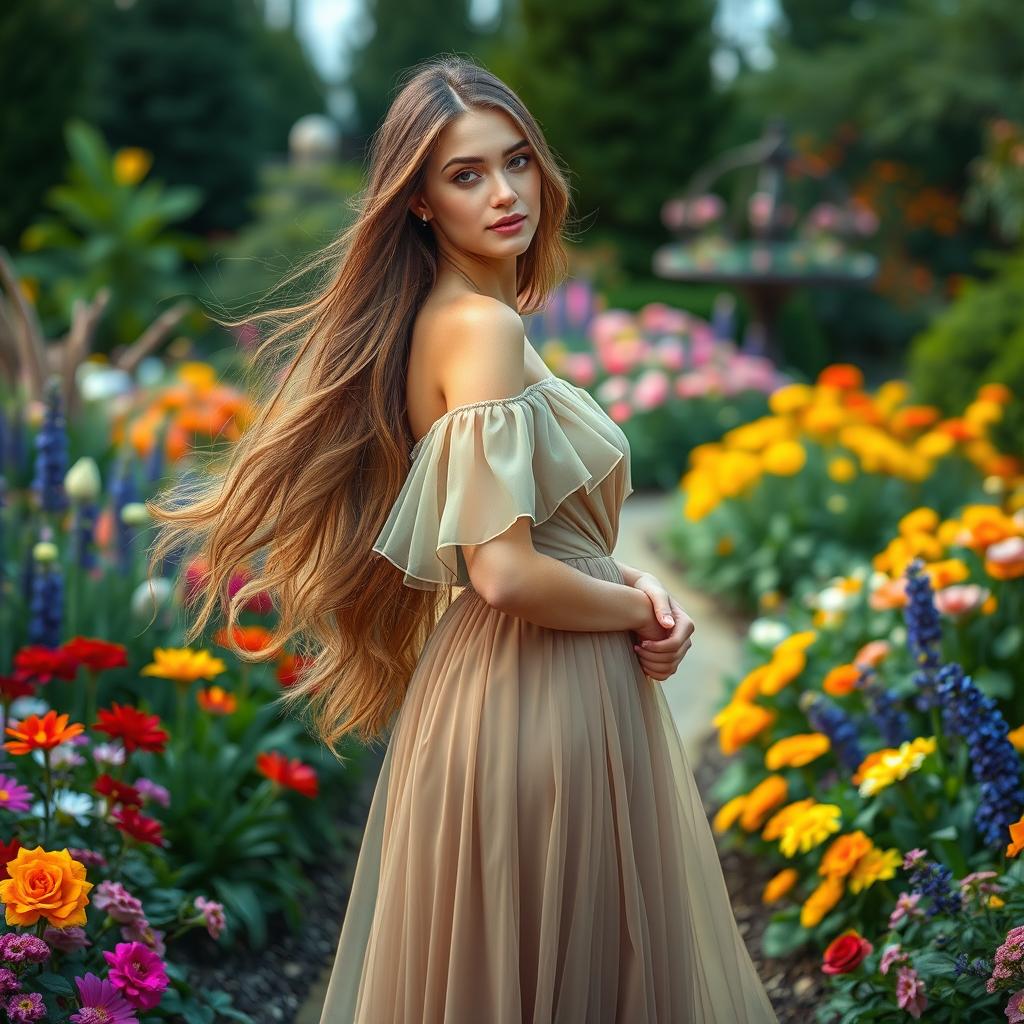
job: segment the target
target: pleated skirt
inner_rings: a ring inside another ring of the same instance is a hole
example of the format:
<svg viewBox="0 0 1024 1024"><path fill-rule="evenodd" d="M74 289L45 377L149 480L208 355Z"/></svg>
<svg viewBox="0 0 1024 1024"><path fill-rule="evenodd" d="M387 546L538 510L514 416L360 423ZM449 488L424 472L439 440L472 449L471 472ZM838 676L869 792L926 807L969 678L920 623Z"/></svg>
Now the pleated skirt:
<svg viewBox="0 0 1024 1024"><path fill-rule="evenodd" d="M660 683L644 675L627 632L579 632L544 628L493 609L468 587L446 609L425 646L391 733L367 821L320 1024L767 1024L778 1020L736 926L710 825ZM610 555L564 559L591 576L622 583L621 573Z"/></svg>

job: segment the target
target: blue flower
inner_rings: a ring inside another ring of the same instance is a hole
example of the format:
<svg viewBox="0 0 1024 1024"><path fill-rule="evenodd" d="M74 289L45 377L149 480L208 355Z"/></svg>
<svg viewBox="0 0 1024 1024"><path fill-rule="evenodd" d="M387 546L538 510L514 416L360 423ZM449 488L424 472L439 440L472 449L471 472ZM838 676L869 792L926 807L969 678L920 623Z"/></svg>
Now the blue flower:
<svg viewBox="0 0 1024 1024"><path fill-rule="evenodd" d="M805 691L799 699L799 703L813 728L829 737L832 749L843 766L851 772L856 771L866 756L860 746L857 727L853 720L837 705L827 698L812 691Z"/></svg>
<svg viewBox="0 0 1024 1024"><path fill-rule="evenodd" d="M934 597L930 579L924 571L924 562L919 558L914 558L908 565L905 572L907 601L904 610L908 646L917 667L913 678L919 690L916 705L919 710L926 711L938 704L938 698L935 689L935 675L941 663L942 630L939 613L934 603Z"/></svg>
<svg viewBox="0 0 1024 1024"><path fill-rule="evenodd" d="M963 898L950 869L936 861L922 858L916 861L909 870L909 880L913 890L929 901L926 911L927 917L933 917L940 913L957 914L963 910Z"/></svg>
<svg viewBox="0 0 1024 1024"><path fill-rule="evenodd" d="M36 456L32 488L42 509L47 512L59 513L67 509L69 502L64 486L64 480L68 467L68 440L62 408L62 402L59 378L51 378L46 389L46 410L43 421L35 438Z"/></svg>
<svg viewBox="0 0 1024 1024"><path fill-rule="evenodd" d="M868 707L869 713L883 740L888 746L897 747L903 742L913 738L913 729L909 716L904 710L902 701L888 690L880 681L874 669L868 665L862 665L856 688L861 691Z"/></svg>
<svg viewBox="0 0 1024 1024"><path fill-rule="evenodd" d="M1018 820L1024 809L1024 787L1021 783L1020 757L1009 739L1007 723L993 700L982 693L956 662L943 666L937 674L937 691L941 701L944 726L950 734L962 737L967 744L973 774L979 786L979 803L975 813L975 822L984 843L999 848L1007 842L1009 825Z"/></svg>

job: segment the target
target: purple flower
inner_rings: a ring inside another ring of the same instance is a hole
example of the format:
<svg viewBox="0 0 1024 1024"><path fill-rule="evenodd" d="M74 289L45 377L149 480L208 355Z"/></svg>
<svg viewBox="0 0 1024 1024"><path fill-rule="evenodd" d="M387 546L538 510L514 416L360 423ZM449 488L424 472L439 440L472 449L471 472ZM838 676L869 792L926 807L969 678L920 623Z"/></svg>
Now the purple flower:
<svg viewBox="0 0 1024 1024"><path fill-rule="evenodd" d="M11 776L0 774L0 806L13 813L22 813L28 810L31 805L32 797L31 791Z"/></svg>
<svg viewBox="0 0 1024 1024"><path fill-rule="evenodd" d="M97 885L91 895L91 900L96 909L105 910L116 921L129 924L146 920L142 903L125 888L122 883L111 880L104 880Z"/></svg>
<svg viewBox="0 0 1024 1024"><path fill-rule="evenodd" d="M927 855L928 850L921 848L914 848L905 854L902 866L905 870L909 870L920 861L924 859Z"/></svg>
<svg viewBox="0 0 1024 1024"><path fill-rule="evenodd" d="M111 982L100 978L96 975L90 972L85 975L74 979L79 992L82 1009L71 1015L69 1021L73 1024L138 1024L133 1007L124 999Z"/></svg>
<svg viewBox="0 0 1024 1024"><path fill-rule="evenodd" d="M144 798L148 798L164 807L168 807L170 802L170 794L167 788L147 778L141 777L134 781L134 786Z"/></svg>
<svg viewBox="0 0 1024 1024"><path fill-rule="evenodd" d="M8 997L4 1007L12 1024L30 1024L35 1021L45 1019L46 1007L41 994L34 992L30 993L19 993Z"/></svg>
<svg viewBox="0 0 1024 1024"><path fill-rule="evenodd" d="M162 959L141 942L117 943L113 951L103 951L103 955L110 966L108 972L109 980L132 1005L140 1009L151 1009L159 1004L163 992L170 983Z"/></svg>
<svg viewBox="0 0 1024 1024"><path fill-rule="evenodd" d="M909 869L911 885L921 896L930 900L926 913L929 918L940 913L957 914L963 910L964 904L963 895L955 885L952 872L949 868L935 861L915 856ZM904 867L912 854L908 853L905 857ZM916 850L911 853L921 852Z"/></svg>
<svg viewBox="0 0 1024 1024"><path fill-rule="evenodd" d="M106 867L108 863L107 859L102 853L85 848L71 847L67 847L72 858L81 862L87 867Z"/></svg>
<svg viewBox="0 0 1024 1024"><path fill-rule="evenodd" d="M904 609L908 646L918 668L913 678L918 688L917 706L920 711L927 711L938 704L938 698L935 689L935 675L941 663L941 649L942 633L940 617L934 603L934 596L929 576L924 571L924 562L919 558L913 558L905 569L907 602Z"/></svg>
<svg viewBox="0 0 1024 1024"><path fill-rule="evenodd" d="M147 920L143 919L121 926L121 937L126 941L135 941L143 943L150 948L159 956L163 956L167 950L163 941L164 931L155 929Z"/></svg>
<svg viewBox="0 0 1024 1024"><path fill-rule="evenodd" d="M0 969L0 993L4 995L20 991L21 986L17 974L9 968L4 967Z"/></svg>
<svg viewBox="0 0 1024 1024"><path fill-rule="evenodd" d="M54 949L69 953L82 949L93 944L82 926L72 926L67 928L59 929L48 926L43 931L43 939ZM73 859L79 859L73 855Z"/></svg>
<svg viewBox="0 0 1024 1024"><path fill-rule="evenodd" d="M32 489L43 512L65 512L70 502L63 484L68 467L68 439L62 405L62 392L59 378L51 375L47 380L45 398L46 410L35 439L36 454Z"/></svg>
<svg viewBox="0 0 1024 1024"><path fill-rule="evenodd" d="M1024 1024L1024 988L1013 994L1010 998L1005 1009L1005 1013L1007 1018L1007 1024Z"/></svg>
<svg viewBox="0 0 1024 1024"><path fill-rule="evenodd" d="M51 951L47 944L39 937L30 933L18 932L8 932L0 935L0 960L16 963L26 962L41 963L45 961L50 957Z"/></svg>

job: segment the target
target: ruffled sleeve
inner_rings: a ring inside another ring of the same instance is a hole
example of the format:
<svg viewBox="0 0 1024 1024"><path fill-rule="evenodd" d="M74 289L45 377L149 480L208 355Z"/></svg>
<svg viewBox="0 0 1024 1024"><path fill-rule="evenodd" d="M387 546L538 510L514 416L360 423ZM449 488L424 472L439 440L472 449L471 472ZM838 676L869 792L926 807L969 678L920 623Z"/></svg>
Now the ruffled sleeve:
<svg viewBox="0 0 1024 1024"><path fill-rule="evenodd" d="M454 407L441 417L412 449L410 471L373 548L404 571L404 585L419 589L434 589L443 584L465 586L470 582L460 546L482 543L504 532L520 517L529 516L535 526L549 518L565 498L584 485L590 493L628 453L622 433L588 394L558 377L547 377L530 385L519 395Z"/></svg>

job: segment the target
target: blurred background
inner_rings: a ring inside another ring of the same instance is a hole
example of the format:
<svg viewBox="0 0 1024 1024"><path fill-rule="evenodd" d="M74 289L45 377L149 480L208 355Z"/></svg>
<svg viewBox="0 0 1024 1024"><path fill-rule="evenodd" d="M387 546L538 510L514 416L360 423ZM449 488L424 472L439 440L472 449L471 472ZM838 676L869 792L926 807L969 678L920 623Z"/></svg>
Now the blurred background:
<svg viewBox="0 0 1024 1024"><path fill-rule="evenodd" d="M56 708L91 722L111 698L175 723L165 748L135 749L114 773L163 787L163 845L121 839L90 794L102 755L82 766L63 737L64 797L51 794L51 763L7 756L0 767L36 789L39 803L10 818L0 843L104 848L109 862L87 861L143 898L151 923L174 931L175 995L161 1005L191 1021L228 1017L229 992L253 1019L281 1019L301 1001L333 950L345 894L338 881L355 854L340 825L365 813L361 751L342 769L294 723L278 721L270 702L302 666L292 653L271 664L240 663L216 635L219 657L181 647L183 611L204 579L201 563L167 564L156 588L156 622L143 576L151 524L143 502L172 477L197 471L196 456L233 443L252 417L244 382L257 328L222 329L207 313L239 318L282 278L344 229L365 176L367 145L406 70L444 51L475 57L519 93L570 170L575 207L570 279L528 323L528 335L553 371L593 393L630 438L635 496L626 504L623 537L643 534L694 591L729 610L715 667L729 702L715 723L722 753L738 756L714 794L733 810L764 780L765 721L786 739L860 729L865 752L934 730L963 786L937 781L911 808L929 819L863 819L874 841L906 848L927 825L956 871L995 865L1024 799L1018 787L1024 736L1024 25L1018 0L433 0L5 0L0 11L0 684L5 722ZM1002 752L999 815L970 789L985 775L932 714L877 725L919 685L915 657L935 658L945 628L945 648L984 690ZM779 998L801 1018L794 992L840 929L885 922L896 894L860 893L825 918L811 862L774 889L764 949L779 958L811 949L813 962L790 968ZM788 772L793 794L817 796L844 783L854 761ZM884 642L891 690L855 683L857 659ZM269 642L270 598L247 605L242 642L255 651ZM265 950L281 934L307 936L288 956L307 964L288 973ZM1024 914L1024 873L1007 874L1005 920ZM738 872L771 862L772 845L751 833L736 840L753 857ZM76 634L120 648L119 661L67 646ZM831 1004L857 1021L863 1000L839 986ZM227 922L195 916L197 897L211 898ZM908 601L906 573L917 558L937 598L917 578ZM272 297L280 305L316 283L297 280ZM852 789L839 799L850 828L861 800ZM967 1000L1001 1018L992 988ZM891 981L875 976L879 1006L891 1009ZM969 831L980 798L988 831ZM95 909L89 934L114 927Z"/></svg>

